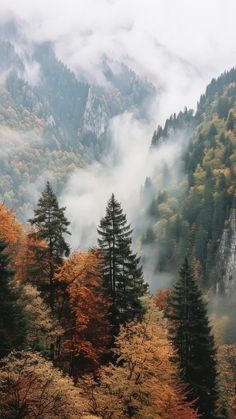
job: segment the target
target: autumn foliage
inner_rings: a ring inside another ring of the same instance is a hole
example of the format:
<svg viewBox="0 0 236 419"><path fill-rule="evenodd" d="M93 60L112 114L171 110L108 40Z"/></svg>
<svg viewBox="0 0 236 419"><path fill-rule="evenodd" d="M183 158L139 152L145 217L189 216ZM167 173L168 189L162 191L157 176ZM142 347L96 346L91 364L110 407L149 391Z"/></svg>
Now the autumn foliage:
<svg viewBox="0 0 236 419"><path fill-rule="evenodd" d="M4 204L0 202L0 239L4 241L7 245L6 247L6 251L9 255L11 260L10 261L11 269L16 270L17 259L20 247L22 243L24 235L24 230L22 224L17 221L13 211L6 208Z"/></svg>
<svg viewBox="0 0 236 419"><path fill-rule="evenodd" d="M186 402L183 388L172 379L176 373L176 368L171 361L173 351L168 341L165 322L160 313L154 306L152 301L148 301L149 309L143 321L139 323L133 322L121 327L120 333L116 339L115 353L117 362L102 368L98 386L93 380L88 379L87 386L88 397L92 412L103 418L125 418L131 417L138 418L193 419L199 417L190 404Z"/></svg>
<svg viewBox="0 0 236 419"><path fill-rule="evenodd" d="M44 359L39 353L23 352L13 352L1 362L0 379L0 414L1 418L16 418L37 419L35 418L49 419L60 418L65 419L69 418L71 419L82 418L85 411L85 402L80 394L79 389L75 388L71 379L55 368L51 362Z"/></svg>
<svg viewBox="0 0 236 419"><path fill-rule="evenodd" d="M11 246L17 245L17 243L21 240L23 232L23 228L22 226L15 218L13 211L7 209L3 203L0 203L0 237L5 241Z"/></svg>
<svg viewBox="0 0 236 419"><path fill-rule="evenodd" d="M93 368L98 368L103 357L108 352L109 334L110 326L108 320L109 301L103 296L101 273L99 267L101 263L101 258L98 251L83 252L79 251L73 254L69 259L65 260L63 265L58 271L56 275L56 280L59 284L57 297L58 311L58 315L65 332L62 337L61 346L61 357L65 359L71 374L75 377L80 373Z"/></svg>
<svg viewBox="0 0 236 419"><path fill-rule="evenodd" d="M171 290L167 288L165 289L160 289L154 294L154 298L153 300L156 307L161 311L165 311L167 307L168 303L168 298L169 298L171 294Z"/></svg>
<svg viewBox="0 0 236 419"><path fill-rule="evenodd" d="M22 282L29 282L34 285L36 285L40 288L48 281L47 274L44 269L45 263L45 251L47 248L47 244L43 239L39 239L36 234L34 227L30 226L27 232L22 236L16 260L17 271L16 272L16 279Z"/></svg>
<svg viewBox="0 0 236 419"><path fill-rule="evenodd" d="M232 345L221 345L218 349L218 360L220 376L219 382L220 386L221 393L222 403L228 413L230 419L236 418L236 344Z"/></svg>
<svg viewBox="0 0 236 419"><path fill-rule="evenodd" d="M103 260L99 250L76 251L69 257L63 257L58 264L53 262L53 310L50 301L50 260L48 256L48 243L37 235L34 225L25 232L23 226L15 220L14 214L1 205L0 210L0 237L7 243L6 250L10 257L12 271L14 275L11 285L16 291L16 299L11 303L20 306L26 326L25 335L25 343L18 351L14 350L0 361L0 417L6 418L47 419L61 418L106 419L123 419L132 417L138 419L196 419L200 416L194 409L192 403L187 401L186 388L180 380L178 367L173 361L175 355L167 334L167 322L164 318L169 302L171 291L167 289L160 290L152 297L146 295L138 301L144 315L122 325L115 338L112 324L110 324L112 305L105 291L101 268ZM229 386L235 386L232 363L235 358L235 347L229 349L222 347L219 353L219 360L221 367L221 391L223 395L223 403L231 416L235 413L235 393L229 391Z"/></svg>

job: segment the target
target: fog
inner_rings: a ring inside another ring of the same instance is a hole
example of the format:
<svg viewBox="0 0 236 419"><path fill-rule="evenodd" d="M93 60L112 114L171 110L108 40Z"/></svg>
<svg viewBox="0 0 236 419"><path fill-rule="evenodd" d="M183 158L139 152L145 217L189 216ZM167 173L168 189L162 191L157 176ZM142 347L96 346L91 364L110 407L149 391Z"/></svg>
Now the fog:
<svg viewBox="0 0 236 419"><path fill-rule="evenodd" d="M60 197L60 203L67 207L66 214L71 223L71 245L73 249L80 248L85 249L97 245L97 227L101 218L105 215L107 202L113 193L121 205L133 230L133 245L135 250L142 254L145 260L144 267L145 278L150 285L152 290L157 287L167 287L170 283L172 275L164 274L155 274L158 257L158 247L152 248L148 245L140 247L140 238L152 221L146 213L146 208L151 197L146 196L144 206L141 199L141 190L146 178L158 177L159 181L155 193L161 191L164 184L165 190L172 189L174 184L168 184L167 180L162 178L162 170L164 166L169 167L173 176L176 180L181 176L180 157L189 142L185 132L181 132L174 137L170 136L168 140L156 149L150 150L150 140L154 127L149 123L140 122L130 113L125 113L112 119L110 123L110 133L112 141L111 153L101 162L96 162L85 168L76 170L70 179Z"/></svg>
<svg viewBox="0 0 236 419"><path fill-rule="evenodd" d="M154 111L156 119L162 122L172 113L177 111L185 106L194 107L209 80L234 65L236 52L234 32L236 6L234 0L213 0L193 2L186 0L173 1L149 0L89 0L68 0L50 1L10 0L6 3L0 1L0 21L5 22L11 18L17 19L28 40L28 49L30 44L45 41L53 42L58 56L79 76L84 75L92 82L102 83L104 79L101 69L101 63L104 56L126 63L138 73L150 79L159 90L158 103ZM18 41L22 40L19 34Z"/></svg>
<svg viewBox="0 0 236 419"><path fill-rule="evenodd" d="M59 199L61 204L67 206L67 216L71 221L72 239L71 246L86 248L95 244L97 236L96 229L99 220L104 214L106 204L112 192L116 195L134 228L142 229L139 223L140 215L140 190L147 176L151 177L157 174L165 164L173 168L176 178L180 175L179 158L186 144L185 133L180 134L178 138L174 138L155 152L149 152L153 130L172 113L181 111L185 106L195 108L199 98L212 78L235 65L236 51L234 34L236 5L233 0L215 0L192 2L185 0L174 1L148 0L86 0L49 1L9 0L7 4L0 3L0 22L3 24L11 19L16 20L21 28L17 38L17 46L20 53L24 55L24 51L30 51L31 47L39 42L50 41L53 45L57 56L80 78L84 78L92 84L107 84L102 69L103 58L125 63L139 75L146 78L155 85L157 93L154 103L150 104L147 121L138 120L130 111L117 116L110 121L109 127L112 144L111 153L100 162L95 162L86 168L76 170L70 178ZM25 60L25 77L34 86L40 79L40 70L36 63ZM154 263L157 253L145 250L150 255L146 272L149 282L153 282ZM135 247L140 244L135 240ZM163 186L160 180L159 189Z"/></svg>

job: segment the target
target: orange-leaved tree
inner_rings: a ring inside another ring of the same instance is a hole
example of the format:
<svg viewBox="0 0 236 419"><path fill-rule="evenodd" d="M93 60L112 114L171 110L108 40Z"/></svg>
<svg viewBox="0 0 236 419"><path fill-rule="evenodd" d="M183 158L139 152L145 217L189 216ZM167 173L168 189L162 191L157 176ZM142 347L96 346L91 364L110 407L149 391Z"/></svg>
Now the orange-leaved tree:
<svg viewBox="0 0 236 419"><path fill-rule="evenodd" d="M21 241L16 259L16 279L22 282L27 282L38 287L41 291L47 281L47 276L44 270L45 260L45 250L47 246L46 242L42 239L40 239L36 236L34 227L30 226L27 232L22 236Z"/></svg>
<svg viewBox="0 0 236 419"><path fill-rule="evenodd" d="M165 311L167 308L168 304L168 300L171 294L171 290L167 288L163 288L165 289L158 289L154 295L154 303L157 308L161 311L165 312Z"/></svg>
<svg viewBox="0 0 236 419"><path fill-rule="evenodd" d="M87 404L81 393L80 389L74 386L72 380L59 370L55 368L51 362L43 358L39 353L27 352L24 351L18 352L13 351L0 362L0 418L6 418L44 419L69 418L74 419L83 418L87 410Z"/></svg>
<svg viewBox="0 0 236 419"><path fill-rule="evenodd" d="M91 412L105 419L111 418L116 419L134 417L132 418L169 419L195 419L199 416L188 401L187 403L182 384L176 383L177 368L171 361L174 354L167 336L166 322L151 300L145 299L149 307L142 322L132 322L121 327L120 332L116 339L115 353L117 362L101 368L101 374L97 384L91 377L87 381L87 397L90 403Z"/></svg>
<svg viewBox="0 0 236 419"><path fill-rule="evenodd" d="M108 317L110 304L103 294L101 273L99 267L101 264L101 257L98 251L92 250L88 252L76 251L70 258L65 261L56 274L56 279L59 283L57 295L57 307L58 317L65 332L62 337L60 345L60 354L59 358L64 362L69 372L75 379L84 373L98 368L103 358L108 351L109 335L110 327Z"/></svg>
<svg viewBox="0 0 236 419"><path fill-rule="evenodd" d="M0 236L4 241L8 243L9 246L13 246L17 245L17 244L21 238L23 233L23 226L16 219L12 210L8 209L3 203L0 203Z"/></svg>
<svg viewBox="0 0 236 419"><path fill-rule="evenodd" d="M24 233L23 225L16 220L15 216L13 211L9 209L2 203L0 203L0 239L4 241L7 245L6 250L10 257L10 266L13 270L17 270L15 265L18 253L20 248Z"/></svg>

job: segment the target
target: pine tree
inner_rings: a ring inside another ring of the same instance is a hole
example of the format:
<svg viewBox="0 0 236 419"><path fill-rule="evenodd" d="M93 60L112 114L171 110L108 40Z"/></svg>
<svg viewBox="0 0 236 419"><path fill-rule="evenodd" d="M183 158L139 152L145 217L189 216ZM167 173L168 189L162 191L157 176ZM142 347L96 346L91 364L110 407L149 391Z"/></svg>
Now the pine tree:
<svg viewBox="0 0 236 419"><path fill-rule="evenodd" d="M226 125L226 129L229 130L233 130L234 128L235 121L234 114L231 112L230 112L227 119Z"/></svg>
<svg viewBox="0 0 236 419"><path fill-rule="evenodd" d="M217 378L216 357L216 353L213 336L210 328L205 304L203 301L201 292L195 281L190 267L186 258L180 269L179 278L175 285L170 298L167 314L169 321L170 337L176 352L183 381L188 385L189 391L189 399L194 400L199 411L203 418L207 419L214 418L217 398L217 387L216 382Z"/></svg>
<svg viewBox="0 0 236 419"><path fill-rule="evenodd" d="M59 207L58 201L56 195L55 195L49 182L47 182L45 190L43 191L38 203L37 207L34 211L34 217L28 221L36 228L36 233L34 233L38 239L45 240L47 247L42 253L41 258L44 262L43 264L49 281L49 300L52 311L54 310L55 290L54 274L57 267L62 264L63 256L69 256L70 250L68 245L64 238L64 234L70 234L67 228L70 223L66 218L64 214L66 207Z"/></svg>
<svg viewBox="0 0 236 419"><path fill-rule="evenodd" d="M101 221L98 230L99 237L98 240L99 248L103 257L102 270L103 274L104 286L112 302L112 324L117 325L129 321L141 315L143 310L139 299L145 292L147 288L143 278L142 268L140 264L140 258L131 251L131 237L132 231L130 227L127 223L126 216L123 212L120 203L117 202L113 193L106 208L106 215Z"/></svg>
<svg viewBox="0 0 236 419"><path fill-rule="evenodd" d="M16 348L20 348L24 345L26 333L26 327L25 318L23 310L18 302L18 295L11 282L11 278L14 272L8 268L9 261L9 257L5 250L6 248L6 243L2 240L0 240L0 357L4 357L12 350Z"/></svg>

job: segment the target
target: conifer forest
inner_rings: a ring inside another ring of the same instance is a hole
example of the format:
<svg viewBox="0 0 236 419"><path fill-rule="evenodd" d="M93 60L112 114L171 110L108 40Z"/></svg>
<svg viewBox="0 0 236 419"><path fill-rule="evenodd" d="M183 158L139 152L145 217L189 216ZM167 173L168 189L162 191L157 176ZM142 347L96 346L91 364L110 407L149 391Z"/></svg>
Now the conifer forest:
<svg viewBox="0 0 236 419"><path fill-rule="evenodd" d="M67 0L4 2L0 0L0 419L236 419L236 69L235 24L236 6L233 0L204 2L160 0Z"/></svg>

